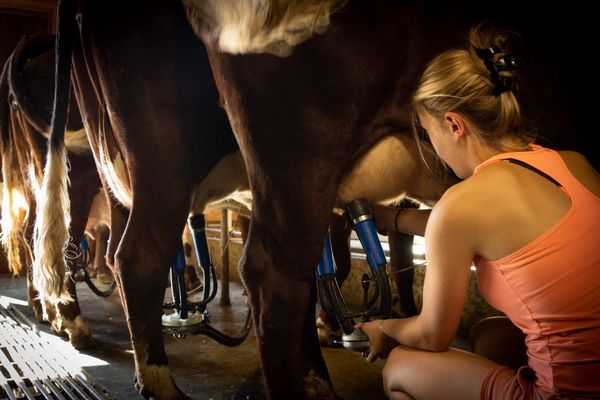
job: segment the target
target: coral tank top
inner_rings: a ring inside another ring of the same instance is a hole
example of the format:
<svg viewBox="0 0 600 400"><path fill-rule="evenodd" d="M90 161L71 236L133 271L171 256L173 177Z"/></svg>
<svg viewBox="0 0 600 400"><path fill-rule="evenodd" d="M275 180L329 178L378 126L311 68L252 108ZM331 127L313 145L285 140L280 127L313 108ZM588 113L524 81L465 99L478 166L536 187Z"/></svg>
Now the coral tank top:
<svg viewBox="0 0 600 400"><path fill-rule="evenodd" d="M492 261L478 257L474 260L481 292L484 297L491 305L504 313L525 333L529 366L536 372L536 385L548 391L572 398L600 398L600 198L593 194L573 177L558 152L534 145L530 151L499 154L485 161L475 169L475 173L486 165L508 159L516 159L536 168L558 182L571 201L571 207L566 214L541 236L517 251L503 258Z"/></svg>

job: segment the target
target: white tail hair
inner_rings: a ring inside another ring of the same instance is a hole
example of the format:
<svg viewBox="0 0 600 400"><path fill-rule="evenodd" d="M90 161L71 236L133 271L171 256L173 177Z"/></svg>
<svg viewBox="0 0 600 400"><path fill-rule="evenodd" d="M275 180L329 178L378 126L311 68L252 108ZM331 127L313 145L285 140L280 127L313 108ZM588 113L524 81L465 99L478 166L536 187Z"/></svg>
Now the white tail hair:
<svg viewBox="0 0 600 400"><path fill-rule="evenodd" d="M70 271L64 254L69 241L70 211L70 202L68 194L68 185L69 185L66 149L61 146L49 152L41 188L36 193L36 218L34 229L33 246L34 250L33 275L33 284L43 300L65 303L72 300L65 287L65 283Z"/></svg>
<svg viewBox="0 0 600 400"><path fill-rule="evenodd" d="M224 52L236 54L247 53L269 53L279 56L285 56L291 53L293 46L302 43L316 33L322 33L327 29L330 23L330 15L342 7L348 0L258 0L250 1L228 0L184 0L189 19L193 26L200 32L199 23L209 30L209 36L218 38L219 49Z"/></svg>

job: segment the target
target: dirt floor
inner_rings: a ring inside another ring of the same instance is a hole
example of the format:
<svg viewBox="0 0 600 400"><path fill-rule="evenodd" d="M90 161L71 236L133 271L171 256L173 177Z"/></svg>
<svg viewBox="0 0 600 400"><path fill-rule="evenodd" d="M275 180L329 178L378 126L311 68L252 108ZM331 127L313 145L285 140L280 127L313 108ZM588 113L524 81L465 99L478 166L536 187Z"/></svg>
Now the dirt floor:
<svg viewBox="0 0 600 400"><path fill-rule="evenodd" d="M177 338L165 333L164 337L172 374L179 387L192 399L264 399L265 395L254 336L252 331L248 337L239 347L227 347L204 335ZM91 357L84 370L115 399L133 399L140 398L134 388L134 373L133 358L124 316L117 291L105 299L99 298L89 290L85 283L80 283L77 288L84 318L99 345L81 352ZM324 348L323 353L329 369L336 393L342 399L385 399L381 383L381 370L384 364L381 360L373 364L366 363L361 355L344 349L334 349ZM232 284L232 306L221 307L217 298L209 308L212 325L234 335L241 328L246 310L240 288ZM26 299L25 278L0 277L0 295L22 300ZM18 306L22 312L33 320L33 314L24 306ZM40 325L40 330L49 331L48 325Z"/></svg>

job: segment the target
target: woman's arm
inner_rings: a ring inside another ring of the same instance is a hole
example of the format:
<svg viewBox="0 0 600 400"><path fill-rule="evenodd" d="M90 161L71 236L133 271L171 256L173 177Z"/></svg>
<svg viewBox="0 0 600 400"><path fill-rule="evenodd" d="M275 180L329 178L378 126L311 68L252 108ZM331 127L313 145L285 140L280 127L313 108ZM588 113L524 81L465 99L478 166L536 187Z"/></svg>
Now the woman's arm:
<svg viewBox="0 0 600 400"><path fill-rule="evenodd" d="M425 230L431 211L430 209L419 209L401 208L378 205L371 205L372 214L377 229L384 229L390 231L397 231L420 236L424 236Z"/></svg>
<svg viewBox="0 0 600 400"><path fill-rule="evenodd" d="M360 325L369 337L371 347L368 361L374 361L378 356L385 357L394 345L398 344L430 351L444 351L454 339L466 297L470 275L470 268L474 256L473 243L468 221L472 213L466 212L463 207L439 202L431 214L425 237L427 244L427 267L423 292L423 306L420 315L410 318L368 322Z"/></svg>

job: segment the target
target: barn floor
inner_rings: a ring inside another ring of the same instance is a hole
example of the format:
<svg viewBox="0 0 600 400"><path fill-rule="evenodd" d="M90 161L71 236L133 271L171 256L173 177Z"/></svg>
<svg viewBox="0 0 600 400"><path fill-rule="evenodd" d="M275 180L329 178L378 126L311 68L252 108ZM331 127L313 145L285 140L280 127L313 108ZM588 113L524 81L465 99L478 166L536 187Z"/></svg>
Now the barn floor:
<svg viewBox="0 0 600 400"><path fill-rule="evenodd" d="M226 347L203 335L186 337L178 339L169 334L164 335L172 373L180 389L193 399L264 399L265 395L260 371L255 338L252 332L239 347ZM96 347L82 351L87 356L82 368L115 399L132 399L139 398L134 388L133 375L133 359L123 312L116 291L106 299L96 297L83 282L77 285L84 318L98 343ZM331 375L336 393L342 399L385 399L381 384L381 371L384 363L380 360L373 364L366 363L361 355L344 349L334 349L324 348L323 352ZM232 283L232 307L219 307L217 298L209 308L212 325L233 335L241 328L246 310L241 295L241 289ZM26 300L25 278L0 277L0 295L21 300ZM33 314L26 306L18 305L21 312L33 320ZM39 330L49 332L48 325L39 325Z"/></svg>

